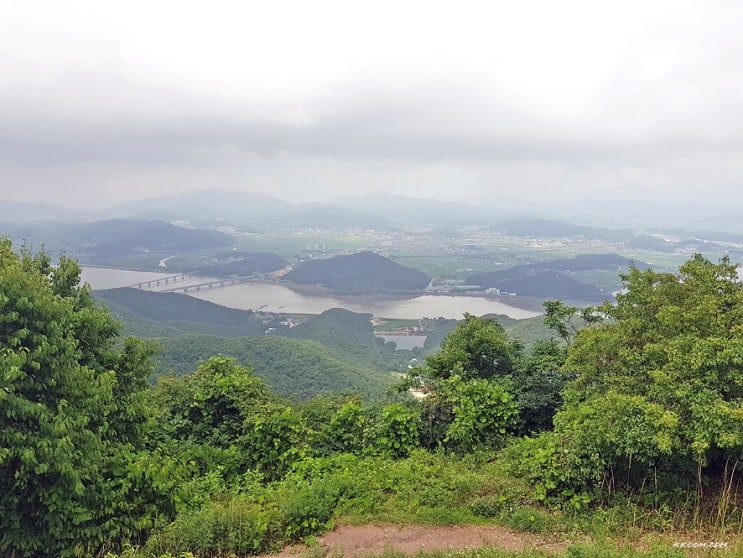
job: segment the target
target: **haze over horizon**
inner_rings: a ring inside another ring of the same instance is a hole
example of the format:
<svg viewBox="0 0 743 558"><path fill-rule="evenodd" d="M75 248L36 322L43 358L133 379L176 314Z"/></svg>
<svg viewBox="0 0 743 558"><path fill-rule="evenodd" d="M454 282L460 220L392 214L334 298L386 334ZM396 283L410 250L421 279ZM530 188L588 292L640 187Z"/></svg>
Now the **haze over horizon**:
<svg viewBox="0 0 743 558"><path fill-rule="evenodd" d="M739 31L743 5L729 1L625 2L613 5L583 1L510 3L473 1L456 4L380 1L365 6L333 1L252 3L132 2L113 4L87 0L0 2L0 200L51 202L83 209L104 208L123 202L214 187L268 194L290 202L316 202L377 191L517 209L537 205L581 203L585 200L672 202L731 209L743 201L743 36Z"/></svg>

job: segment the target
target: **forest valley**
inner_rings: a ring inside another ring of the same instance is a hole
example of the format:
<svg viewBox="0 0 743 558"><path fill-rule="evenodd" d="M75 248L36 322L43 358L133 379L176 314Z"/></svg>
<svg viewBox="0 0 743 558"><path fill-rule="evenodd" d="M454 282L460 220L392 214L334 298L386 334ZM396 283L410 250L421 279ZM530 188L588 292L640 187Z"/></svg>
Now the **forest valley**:
<svg viewBox="0 0 743 558"><path fill-rule="evenodd" d="M244 363L216 355L184 375L167 374L151 385L155 344L120 336L121 326L81 283L79 263L62 255L54 266L48 254L14 250L9 240L0 240L0 556L17 558L57 556L239 556L279 551L286 543L308 540L340 523L388 522L445 525L498 523L567 540L566 557L688 556L673 546L674 533L730 540L739 551L743 512L738 475L743 449L743 290L735 265L725 258L715 264L697 254L673 274L629 268L615 302L578 310L555 300L545 303L545 323L560 335L526 349L495 321L467 314L436 352L379 400L366 400L354 393L329 393L301 401L278 396ZM654 532L658 537L641 548L625 543ZM550 556L536 550L523 556ZM425 396L413 399L410 387Z"/></svg>

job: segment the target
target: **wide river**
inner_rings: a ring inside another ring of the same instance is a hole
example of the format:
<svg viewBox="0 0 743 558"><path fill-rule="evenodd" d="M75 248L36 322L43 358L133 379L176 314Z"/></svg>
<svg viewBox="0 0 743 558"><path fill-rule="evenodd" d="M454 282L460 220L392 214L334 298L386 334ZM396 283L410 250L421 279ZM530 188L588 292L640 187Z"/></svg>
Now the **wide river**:
<svg viewBox="0 0 743 558"><path fill-rule="evenodd" d="M532 317L542 313L537 302L513 297L491 298L468 296L424 295L412 298L403 298L368 296L358 297L300 293L282 285L250 282L224 287L188 291L188 295L224 306L240 309L282 313L319 314L331 308L341 307L354 312L371 314L378 317L409 319L418 319L423 317L455 319L461 319L464 313L480 316L486 314L502 314L518 319ZM133 285L141 282L162 279L172 274L153 272L141 272L107 268L85 267L81 279L95 289L106 289ZM160 289L166 287L161 280Z"/></svg>

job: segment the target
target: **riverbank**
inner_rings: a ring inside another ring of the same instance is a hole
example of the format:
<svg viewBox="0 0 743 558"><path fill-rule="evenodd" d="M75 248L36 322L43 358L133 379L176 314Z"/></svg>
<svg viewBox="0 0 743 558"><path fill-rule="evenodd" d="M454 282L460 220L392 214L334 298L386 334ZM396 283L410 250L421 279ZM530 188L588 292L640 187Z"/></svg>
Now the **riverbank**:
<svg viewBox="0 0 743 558"><path fill-rule="evenodd" d="M318 287L289 285L275 282L245 282L217 288L206 288L190 290L187 295L228 307L246 310L292 314L319 314L331 308L344 308L357 313L367 313L377 317L404 319L438 318L461 319L465 313L481 316L487 314L503 314L515 319L534 317L543 313L541 300L513 296L492 298L483 296L426 294L414 295L339 295ZM87 268L83 269L83 281L90 284L93 289L106 289L126 286L164 278L170 274L159 272L139 272L110 268Z"/></svg>
<svg viewBox="0 0 743 558"><path fill-rule="evenodd" d="M340 296L326 293L309 294L304 288L302 293L283 285L250 282L216 289L203 289L199 291L188 291L188 295L224 306L247 310L281 313L318 314L332 308L344 308L352 312L371 314L372 316L391 319L412 319L431 318L462 319L465 313L481 316L487 314L502 314L517 319L524 319L542 314L541 304L530 301L518 306L514 304L513 297L508 297L508 302L480 297L423 295L411 298L402 298L382 296Z"/></svg>

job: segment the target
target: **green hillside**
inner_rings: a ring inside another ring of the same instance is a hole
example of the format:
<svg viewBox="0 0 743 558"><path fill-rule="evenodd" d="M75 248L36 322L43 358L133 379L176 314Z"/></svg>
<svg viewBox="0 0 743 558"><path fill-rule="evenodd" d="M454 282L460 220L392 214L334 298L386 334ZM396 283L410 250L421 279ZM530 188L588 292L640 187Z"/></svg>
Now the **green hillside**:
<svg viewBox="0 0 743 558"><path fill-rule="evenodd" d="M330 390L358 392L371 397L381 395L393 378L389 372L401 369L403 359L391 346L375 336L368 316L336 308L312 318L292 329L279 327L273 336L265 337L266 328L281 318L221 306L182 294L149 292L128 288L95 291L95 297L107 305L113 315L124 322L124 334L159 340L162 347L156 374L163 374L172 369L179 373L191 371L202 361L216 354L249 361L259 375L280 394L308 397Z"/></svg>
<svg viewBox="0 0 743 558"><path fill-rule="evenodd" d="M146 215L166 219L213 219L222 221L226 219L255 222L273 222L293 209L295 205L264 194L225 190L216 188L202 190L145 199L121 205L115 208L116 213L135 216Z"/></svg>
<svg viewBox="0 0 743 558"><path fill-rule="evenodd" d="M603 272L608 275L616 274L616 285L620 282L619 274L627 270L632 263L638 269L648 269L648 264L614 254L582 254L574 257L551 260L532 264L515 266L510 268L469 274L467 281L485 288L496 288L508 292L515 292L520 295L548 299L562 299L598 302L611 298L611 292L579 280L570 275L598 271Z"/></svg>
<svg viewBox="0 0 743 558"><path fill-rule="evenodd" d="M544 325L544 317L540 315L535 317L519 320L515 320L513 324L507 325L503 324L505 329L509 336L522 342L526 350L530 351L537 342L547 339L558 339L559 337L555 332Z"/></svg>
<svg viewBox="0 0 743 558"><path fill-rule="evenodd" d="M468 277L467 281L485 288L496 288L506 292L515 292L521 296L527 296L545 299L563 299L599 302L610 296L594 286L587 284L555 271L535 271L530 269L513 268L474 274Z"/></svg>
<svg viewBox="0 0 743 558"><path fill-rule="evenodd" d="M306 399L325 392L351 392L374 398L381 396L396 378L394 374L374 369L364 359L354 360L315 341L274 336L234 338L222 338L204 335L186 335L175 338L161 339L162 352L159 356L158 373L162 374L172 369L178 374L184 374L194 370L198 364L215 355L235 358L239 362L249 362L256 375L262 378L273 390L282 395Z"/></svg>
<svg viewBox="0 0 743 558"><path fill-rule="evenodd" d="M98 298L103 306L107 308L111 315L122 323L122 335L126 337L131 336L146 339L150 339L166 337L175 337L190 333L212 334L227 337L231 334L220 327L196 322L160 321L144 317L126 307ZM94 295L98 297L97 291Z"/></svg>
<svg viewBox="0 0 743 558"><path fill-rule="evenodd" d="M284 336L317 341L330 348L353 359L378 367L398 369L400 357L395 355L395 350L391 344L385 344L381 338L375 336L370 315L355 313L341 308L329 309L318 316L312 318L285 332Z"/></svg>
<svg viewBox="0 0 743 558"><path fill-rule="evenodd" d="M454 329L457 324L457 320L440 318L436 320L436 326L433 332L429 333L424 341L423 350L423 355L429 355L437 352L442 342L450 331Z"/></svg>
<svg viewBox="0 0 743 558"><path fill-rule="evenodd" d="M304 285L318 285L340 293L405 292L415 292L423 290L429 284L429 277L423 272L402 266L383 256L367 251L363 251L350 255L338 256L328 259L306 261L290 272L283 276L285 280Z"/></svg>
<svg viewBox="0 0 743 558"><path fill-rule="evenodd" d="M132 288L118 288L105 290L95 291L95 298L105 302L111 309L113 314L118 316L128 324L136 328L138 320L144 320L142 325L150 327L159 323L167 327L161 332L155 332L152 336L137 332L137 336L152 337L172 336L165 332L192 333L204 333L223 336L263 335L265 328L261 320L251 311L234 309L221 306L183 294L150 292Z"/></svg>

